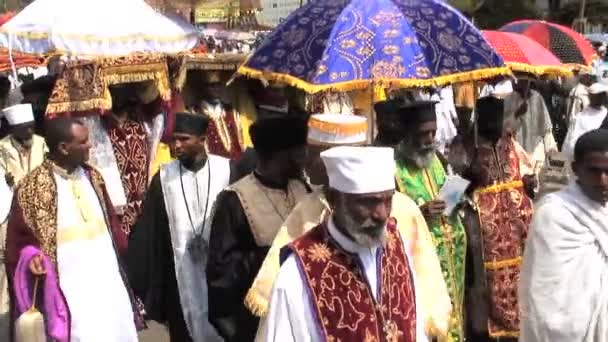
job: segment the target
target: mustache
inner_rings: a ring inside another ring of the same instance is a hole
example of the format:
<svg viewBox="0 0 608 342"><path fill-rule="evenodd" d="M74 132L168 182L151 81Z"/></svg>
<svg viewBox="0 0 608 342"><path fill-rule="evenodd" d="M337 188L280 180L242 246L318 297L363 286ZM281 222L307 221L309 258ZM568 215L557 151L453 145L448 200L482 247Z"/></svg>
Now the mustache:
<svg viewBox="0 0 608 342"><path fill-rule="evenodd" d="M423 145L419 148L420 152L429 152L434 151L438 148L438 144L436 143L433 143L429 144Z"/></svg>
<svg viewBox="0 0 608 342"><path fill-rule="evenodd" d="M369 235L370 232L374 231L374 232L385 228L386 222L381 222L375 221L372 219L368 219L360 225L357 229L358 231L367 235Z"/></svg>

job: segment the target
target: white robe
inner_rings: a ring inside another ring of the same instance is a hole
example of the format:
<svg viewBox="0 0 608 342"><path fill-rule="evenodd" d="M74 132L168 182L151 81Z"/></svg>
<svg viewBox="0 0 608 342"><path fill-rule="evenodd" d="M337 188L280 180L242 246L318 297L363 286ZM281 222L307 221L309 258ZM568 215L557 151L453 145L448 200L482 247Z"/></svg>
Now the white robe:
<svg viewBox="0 0 608 342"><path fill-rule="evenodd" d="M262 319L258 333L256 337L256 342L312 342L323 341L318 331L317 325L306 287L300 273L295 256L291 254L282 265L272 291L268 314ZM342 248L351 253L357 253L364 267L364 273L371 288L372 293L376 299L378 298L377 287L377 281L376 248L365 248L358 245L338 231L331 219L327 221L329 233ZM417 342L429 341L424 331L424 316L420 306L416 304L416 315L417 319L416 326ZM404 242L405 250L409 250L406 242ZM418 298L415 303L419 303Z"/></svg>
<svg viewBox="0 0 608 342"><path fill-rule="evenodd" d="M571 122L569 129L562 148L563 153L569 163L574 160L574 148L577 141L582 135L592 130L599 128L608 113L607 107L601 107L601 109L597 109L593 107L589 106L577 115L573 122Z"/></svg>
<svg viewBox="0 0 608 342"><path fill-rule="evenodd" d="M54 176L57 186L58 205L57 214L57 264L60 287L67 301L71 318L71 342L134 342L138 340L131 301L120 272L116 253L99 199L83 169L79 168L71 175L67 177L54 172Z"/></svg>
<svg viewBox="0 0 608 342"><path fill-rule="evenodd" d="M193 172L181 166L181 178L183 182L183 194L180 176L180 161L175 161L161 167L160 175L166 211L169 223L180 302L185 322L194 342L209 342L222 341L208 319L208 291L205 271L207 260L207 254L200 260L194 260L188 250L188 244L193 236L192 224L198 229L202 229L203 239L208 247L212 213L217 195L229 184L230 170L229 159L209 154L207 162L199 171ZM191 224L188 214L189 209L192 220ZM188 200L187 205L184 199L184 195Z"/></svg>
<svg viewBox="0 0 608 342"><path fill-rule="evenodd" d="M593 201L584 194L577 183L573 182L566 189L545 196L536 209L525 250L521 274L519 296L521 313L520 342L608 342L608 207Z"/></svg>
<svg viewBox="0 0 608 342"><path fill-rule="evenodd" d="M570 125L578 115L581 112L590 104L589 101L588 87L580 83L578 83L571 91L568 98L568 104L567 121Z"/></svg>

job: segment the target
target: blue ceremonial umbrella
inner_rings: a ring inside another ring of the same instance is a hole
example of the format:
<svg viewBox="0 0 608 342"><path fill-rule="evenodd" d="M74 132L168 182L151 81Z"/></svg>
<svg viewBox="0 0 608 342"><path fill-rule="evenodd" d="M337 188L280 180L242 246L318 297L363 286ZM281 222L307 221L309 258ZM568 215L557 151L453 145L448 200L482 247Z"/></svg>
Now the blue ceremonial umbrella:
<svg viewBox="0 0 608 342"><path fill-rule="evenodd" d="M345 91L368 88L371 84L389 88L426 87L481 79L510 74L501 57L491 47L478 29L458 11L442 0L316 0L308 3L293 13L273 31L236 73L254 78L285 83L312 93L325 90Z"/></svg>

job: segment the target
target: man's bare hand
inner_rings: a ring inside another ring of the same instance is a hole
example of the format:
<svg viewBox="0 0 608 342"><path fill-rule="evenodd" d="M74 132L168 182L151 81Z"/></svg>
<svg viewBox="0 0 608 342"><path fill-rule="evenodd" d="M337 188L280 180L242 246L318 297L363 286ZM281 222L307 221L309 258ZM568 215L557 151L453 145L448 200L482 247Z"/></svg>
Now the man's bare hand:
<svg viewBox="0 0 608 342"><path fill-rule="evenodd" d="M420 209L422 213L425 218L435 218L443 214L443 213L446 208L446 203L443 201L439 200L435 200L435 201L428 202L421 206Z"/></svg>
<svg viewBox="0 0 608 342"><path fill-rule="evenodd" d="M41 255L37 255L31 259L30 264L29 266L30 270L30 271L33 275L38 276L44 275L46 274L46 270L42 261L42 257Z"/></svg>

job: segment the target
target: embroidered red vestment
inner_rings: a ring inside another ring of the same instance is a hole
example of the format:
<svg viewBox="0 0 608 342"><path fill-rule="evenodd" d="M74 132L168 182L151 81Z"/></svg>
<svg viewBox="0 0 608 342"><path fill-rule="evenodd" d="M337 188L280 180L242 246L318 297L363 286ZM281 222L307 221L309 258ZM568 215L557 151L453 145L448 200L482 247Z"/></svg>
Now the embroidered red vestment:
<svg viewBox="0 0 608 342"><path fill-rule="evenodd" d="M378 249L377 259L378 271L378 302L374 297L364 274L363 267L358 256L345 251L331 238L325 224L320 225L289 245L289 250L294 253L312 304L319 332L325 341L404 342L416 342L416 305L412 274L400 235L396 228L396 223L392 218L388 226L386 247Z"/></svg>
<svg viewBox="0 0 608 342"><path fill-rule="evenodd" d="M231 109L227 108L223 117L215 118L211 117L207 131L207 138L206 142L209 153L221 156L232 160L239 159L243 151L242 142L242 136L240 122L236 113Z"/></svg>

